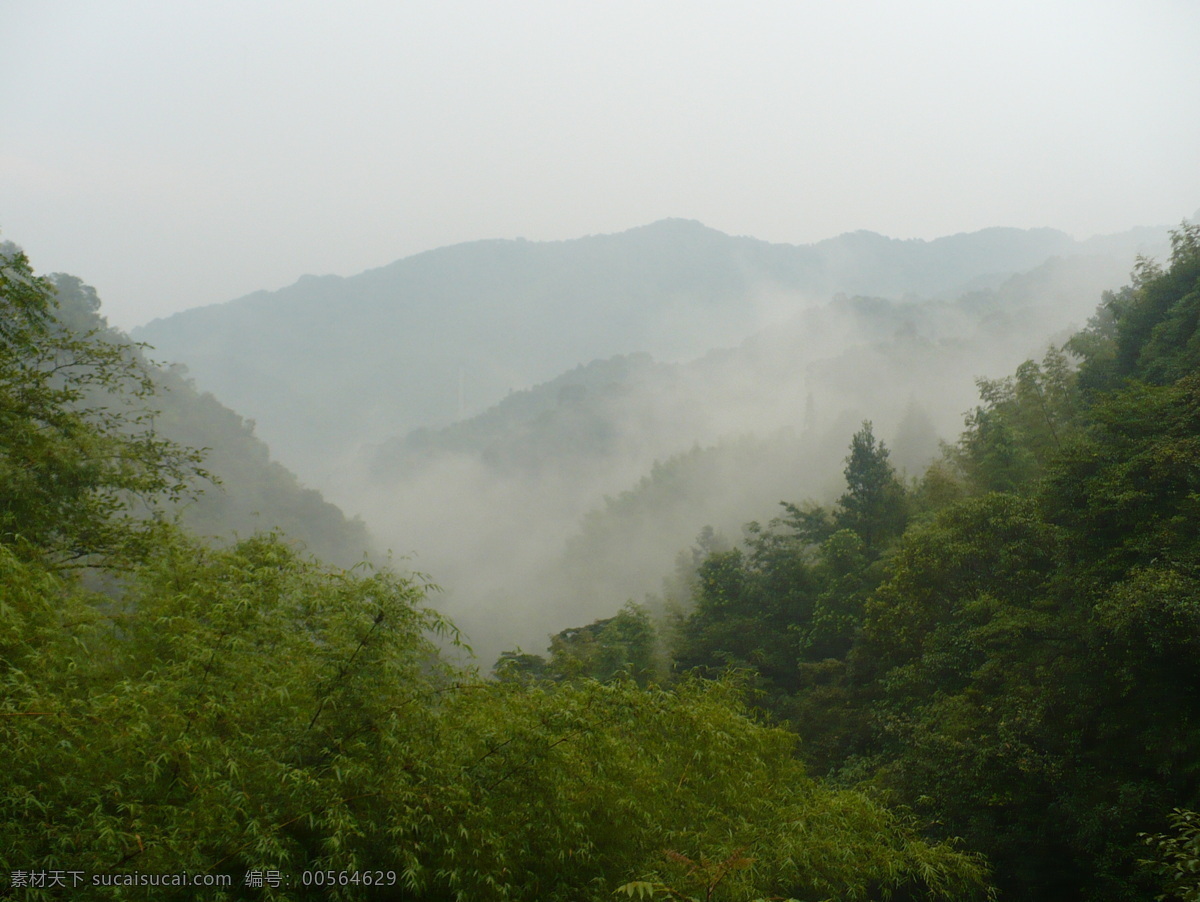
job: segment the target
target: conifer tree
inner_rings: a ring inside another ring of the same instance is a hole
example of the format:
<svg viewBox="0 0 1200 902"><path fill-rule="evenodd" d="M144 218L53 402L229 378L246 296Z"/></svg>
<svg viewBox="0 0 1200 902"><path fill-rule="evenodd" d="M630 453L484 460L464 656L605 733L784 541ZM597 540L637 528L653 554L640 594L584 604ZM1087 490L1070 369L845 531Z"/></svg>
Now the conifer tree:
<svg viewBox="0 0 1200 902"><path fill-rule="evenodd" d="M902 533L907 518L905 492L889 460L889 452L883 442L875 439L871 421L864 421L861 429L853 437L844 472L848 490L839 498L835 521L837 528L853 530L862 538L869 551L877 554L883 542Z"/></svg>

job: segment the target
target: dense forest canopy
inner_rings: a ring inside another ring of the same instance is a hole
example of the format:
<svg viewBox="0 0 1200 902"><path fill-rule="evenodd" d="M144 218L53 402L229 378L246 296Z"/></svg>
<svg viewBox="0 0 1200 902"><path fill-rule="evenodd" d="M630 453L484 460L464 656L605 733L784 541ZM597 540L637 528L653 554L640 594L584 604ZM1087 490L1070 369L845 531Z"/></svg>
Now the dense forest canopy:
<svg viewBox="0 0 1200 902"><path fill-rule="evenodd" d="M608 899L619 889L639 895L724 894L726 898L870 896L891 892L945 900L986 896L989 871L981 858L949 842L925 840L910 817L860 792L814 780L794 754L795 736L752 715L736 683L691 680L656 689L626 679L539 684L485 680L444 663L434 639L455 642L455 629L423 604L427 587L416 578L361 566L348 570L317 563L270 533L223 548L202 544L155 510L156 499L195 489L203 455L157 435L147 406L155 375L134 347L93 331L74 332L51 281L35 276L23 254L8 250L0 270L0 451L3 523L0 544L0 734L10 762L0 777L0 863L6 896L52 899L57 875L82 898L141 898L146 890L112 876L188 874L191 884L155 888L155 898L194 898L197 885L211 898ZM87 563L89 581L77 578L76 563Z"/></svg>
<svg viewBox="0 0 1200 902"><path fill-rule="evenodd" d="M704 528L659 597L644 605L613 598L610 616L558 632L545 656L513 649L486 680L446 656L462 637L430 604L425 578L360 564L348 569L313 559L278 532L203 543L179 524L178 500L211 493L209 462L182 432L167 438L162 388L176 383L96 319L98 302L78 280L38 278L21 252L6 247L0 270L0 739L11 755L0 779L0 894L52 899L45 874L188 873L205 878L211 898L480 899L984 899L1190 899L1199 896L1200 706L1200 226L1183 225L1165 265L1141 261L1128 288L1107 294L1087 329L1006 377L983 379L961 437L921 474L903 474L870 420L846 430L842 490L831 503L788 500L775 520L748 524L740 542ZM85 886L82 898L141 898L144 888ZM194 887L168 887L155 897L194 898Z"/></svg>
<svg viewBox="0 0 1200 902"><path fill-rule="evenodd" d="M1154 895L1155 877L1167 879L1167 898L1197 898L1195 808L1200 802L1200 669L1200 330L1200 226L1184 224L1174 235L1169 266L1140 261L1129 288L1107 295L1088 327L1039 363L1028 360L1011 377L979 381L980 399L960 440L917 481L902 483L868 422L853 437L845 467L846 491L832 507L784 504L784 514L766 526L749 524L745 543L730 548L703 534L676 593L676 613L631 644L620 617L557 635L548 659L507 654L497 669L501 677L558 680L612 672L612 655L623 652L632 666L656 646L676 675L738 673L756 688L755 704L801 736L800 757L836 785L868 785L913 809L935 837L956 836L987 855L1005 898L1129 900Z"/></svg>

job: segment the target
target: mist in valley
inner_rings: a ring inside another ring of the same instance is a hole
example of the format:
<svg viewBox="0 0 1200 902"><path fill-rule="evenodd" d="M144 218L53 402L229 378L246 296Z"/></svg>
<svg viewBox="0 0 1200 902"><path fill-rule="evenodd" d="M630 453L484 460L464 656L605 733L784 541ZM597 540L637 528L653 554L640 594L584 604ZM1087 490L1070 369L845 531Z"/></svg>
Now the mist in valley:
<svg viewBox="0 0 1200 902"><path fill-rule="evenodd" d="M487 665L500 647L540 648L548 634L661 591L678 555L707 524L735 543L745 520L770 520L780 502L836 498L848 439L868 419L911 478L958 433L980 376L1000 376L1085 322L1104 291L1124 284L1136 253L1163 256L1166 229L1197 197L1195 16L1170 4L1059 16L1038 4L972 9L953 4L718 7L387 6L366 0L349 12L315 6L152 8L124 1L105 11L33 3L0 12L0 56L7 125L0 149L2 225L45 271L70 272L96 287L112 324L154 347L187 411L173 414L181 434L242 476L187 515L205 532L246 534L256 528L338 520L302 484L363 521L341 537L308 541L341 561L369 528L374 553L426 572L444 588L437 603L461 623Z"/></svg>
<svg viewBox="0 0 1200 902"><path fill-rule="evenodd" d="M671 354L669 343L584 362L453 423L407 430L379 442L366 435L315 482L326 496L367 523L378 548L390 550L397 565L427 573L442 589L434 601L463 631L484 671L507 648L540 652L557 631L613 615L629 599L659 609L665 585L703 527L736 544L747 520L766 522L780 513L779 502L830 504L843 489L842 472L850 436L869 420L906 478L917 478L962 429L964 416L978 401L975 378L1002 376L1061 342L1092 315L1104 291L1124 284L1135 254L1161 252L1166 230L1132 233L1108 255L1052 256L1023 272L971 274L966 285L924 299L909 291L893 298L787 292L776 282L751 283L691 319L690 343L712 345L703 355ZM676 293L661 304L686 320L689 302L718 293L703 284L694 296ZM537 332L549 348L587 342L586 331L567 328L561 341L548 331ZM659 299L647 288L648 317L656 317ZM517 341L513 366L531 367ZM292 463L292 447L275 444L280 460ZM489 345L495 360L504 353L504 336ZM741 330L731 324L728 309L741 311ZM593 291L603 300L605 284L598 280ZM670 327L644 334L674 335ZM936 277L920 270L927 285Z"/></svg>
<svg viewBox="0 0 1200 902"><path fill-rule="evenodd" d="M1200 897L1200 695L1200 116L1200 4L1166 0L1119 4L854 0L844 3L444 2L75 3L0 3L0 741L0 897L44 894L65 874L79 898L192 897L367 900L924 899L1110 902Z"/></svg>

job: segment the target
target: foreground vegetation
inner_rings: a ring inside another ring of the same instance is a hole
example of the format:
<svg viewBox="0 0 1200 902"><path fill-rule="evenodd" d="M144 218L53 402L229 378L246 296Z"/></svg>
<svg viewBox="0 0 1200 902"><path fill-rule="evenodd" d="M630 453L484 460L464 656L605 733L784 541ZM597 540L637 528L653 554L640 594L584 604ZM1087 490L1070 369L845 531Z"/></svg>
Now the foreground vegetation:
<svg viewBox="0 0 1200 902"><path fill-rule="evenodd" d="M981 401L960 441L916 483L902 483L868 423L851 440L844 495L831 507L795 503L734 545L707 531L673 585L675 617L657 620L639 605L555 637L549 655L506 654L491 681L446 664L437 649L456 642L454 627L424 605L429 586L416 576L319 564L277 533L214 548L182 532L171 511L205 484L202 455L159 434L150 405L159 382L135 348L71 319L52 283L34 276L22 254L0 260L0 742L0 896L51 899L57 891L30 884L32 874L181 873L230 878L205 897L475 900L989 898L1108 900L1199 897L1200 730L1200 227L1177 231L1169 267L1142 262L1130 287L1107 298L1087 331L1006 379L980 382ZM82 886L76 896L145 898L145 888ZM158 887L154 898L195 898L194 887Z"/></svg>
<svg viewBox="0 0 1200 902"><path fill-rule="evenodd" d="M497 672L504 678L567 681L583 676L739 673L756 691L756 705L796 732L808 769L839 786L868 786L913 810L933 837L957 837L989 858L1004 898L1098 900L1200 898L1196 810L1200 799L1200 226L1184 225L1174 236L1169 267L1141 261L1131 286L1107 297L1089 327L1040 363L1026 362L1011 378L979 381L981 399L960 441L917 482L902 484L868 423L854 438L846 465L846 492L832 508L786 503L784 515L766 526L748 524L745 541L735 547L706 531L674 587L675 616L655 626L645 610L631 605L616 617L556 636L548 657L506 654Z"/></svg>
<svg viewBox="0 0 1200 902"><path fill-rule="evenodd" d="M149 407L156 380L134 347L66 322L52 283L33 274L24 255L9 252L0 263L0 742L7 756L0 778L0 896L52 899L54 874L82 880L73 897L145 898L145 887L90 884L98 874L182 874L230 878L226 888L205 889L208 898L611 899L614 893L706 898L970 898L988 895L988 871L982 859L949 841L928 841L910 818L861 791L831 786L808 775L794 752L796 737L749 712L737 681L684 680L669 688L641 687L634 680L482 681L441 661L434 639L454 642L454 628L424 606L425 584L384 570L331 568L304 556L279 535L261 535L222 549L198 542L173 524L167 503L189 496L203 477L200 454L159 435ZM153 898L195 898L194 887L155 887Z"/></svg>

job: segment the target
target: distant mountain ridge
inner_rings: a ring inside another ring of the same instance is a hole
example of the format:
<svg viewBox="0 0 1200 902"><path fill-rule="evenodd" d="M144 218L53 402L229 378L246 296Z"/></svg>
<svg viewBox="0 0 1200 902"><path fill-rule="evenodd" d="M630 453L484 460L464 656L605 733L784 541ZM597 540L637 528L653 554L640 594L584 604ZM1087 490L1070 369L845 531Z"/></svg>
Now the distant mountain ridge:
<svg viewBox="0 0 1200 902"><path fill-rule="evenodd" d="M526 647L540 647L548 632L610 612L614 604L658 591L676 556L705 524L732 538L749 519L770 520L780 500L833 502L841 488L846 445L864 420L871 420L899 470L921 474L939 451L939 440L953 440L963 428L963 414L979 403L974 379L1009 372L1088 321L1104 291L1122 284L1129 272L1103 256L1054 258L993 288L975 289L955 298L923 301L845 295L807 309L737 344L686 362L657 362L643 352L590 361L532 388L512 393L487 411L439 429L420 428L370 448L330 491L363 516L397 550L416 553L447 591L440 599L486 660L503 649L491 646L499 633Z"/></svg>
<svg viewBox="0 0 1200 902"><path fill-rule="evenodd" d="M716 347L733 345L761 327L840 292L888 297L949 295L972 283L994 284L1056 256L1090 253L1091 245L1052 229L991 229L927 241L901 241L860 231L802 247L727 235L697 223L676 218L614 234L556 242L497 240L470 242L418 254L352 277L306 276L287 288L179 313L133 331L134 338L154 345L159 356L185 363L198 385L257 422L259 433L290 466L318 485L357 447L421 426L438 427L484 410L513 390L542 382L584 361L643 351L660 360L687 360ZM1111 238L1104 252L1132 257L1149 241L1149 234L1133 232Z"/></svg>

